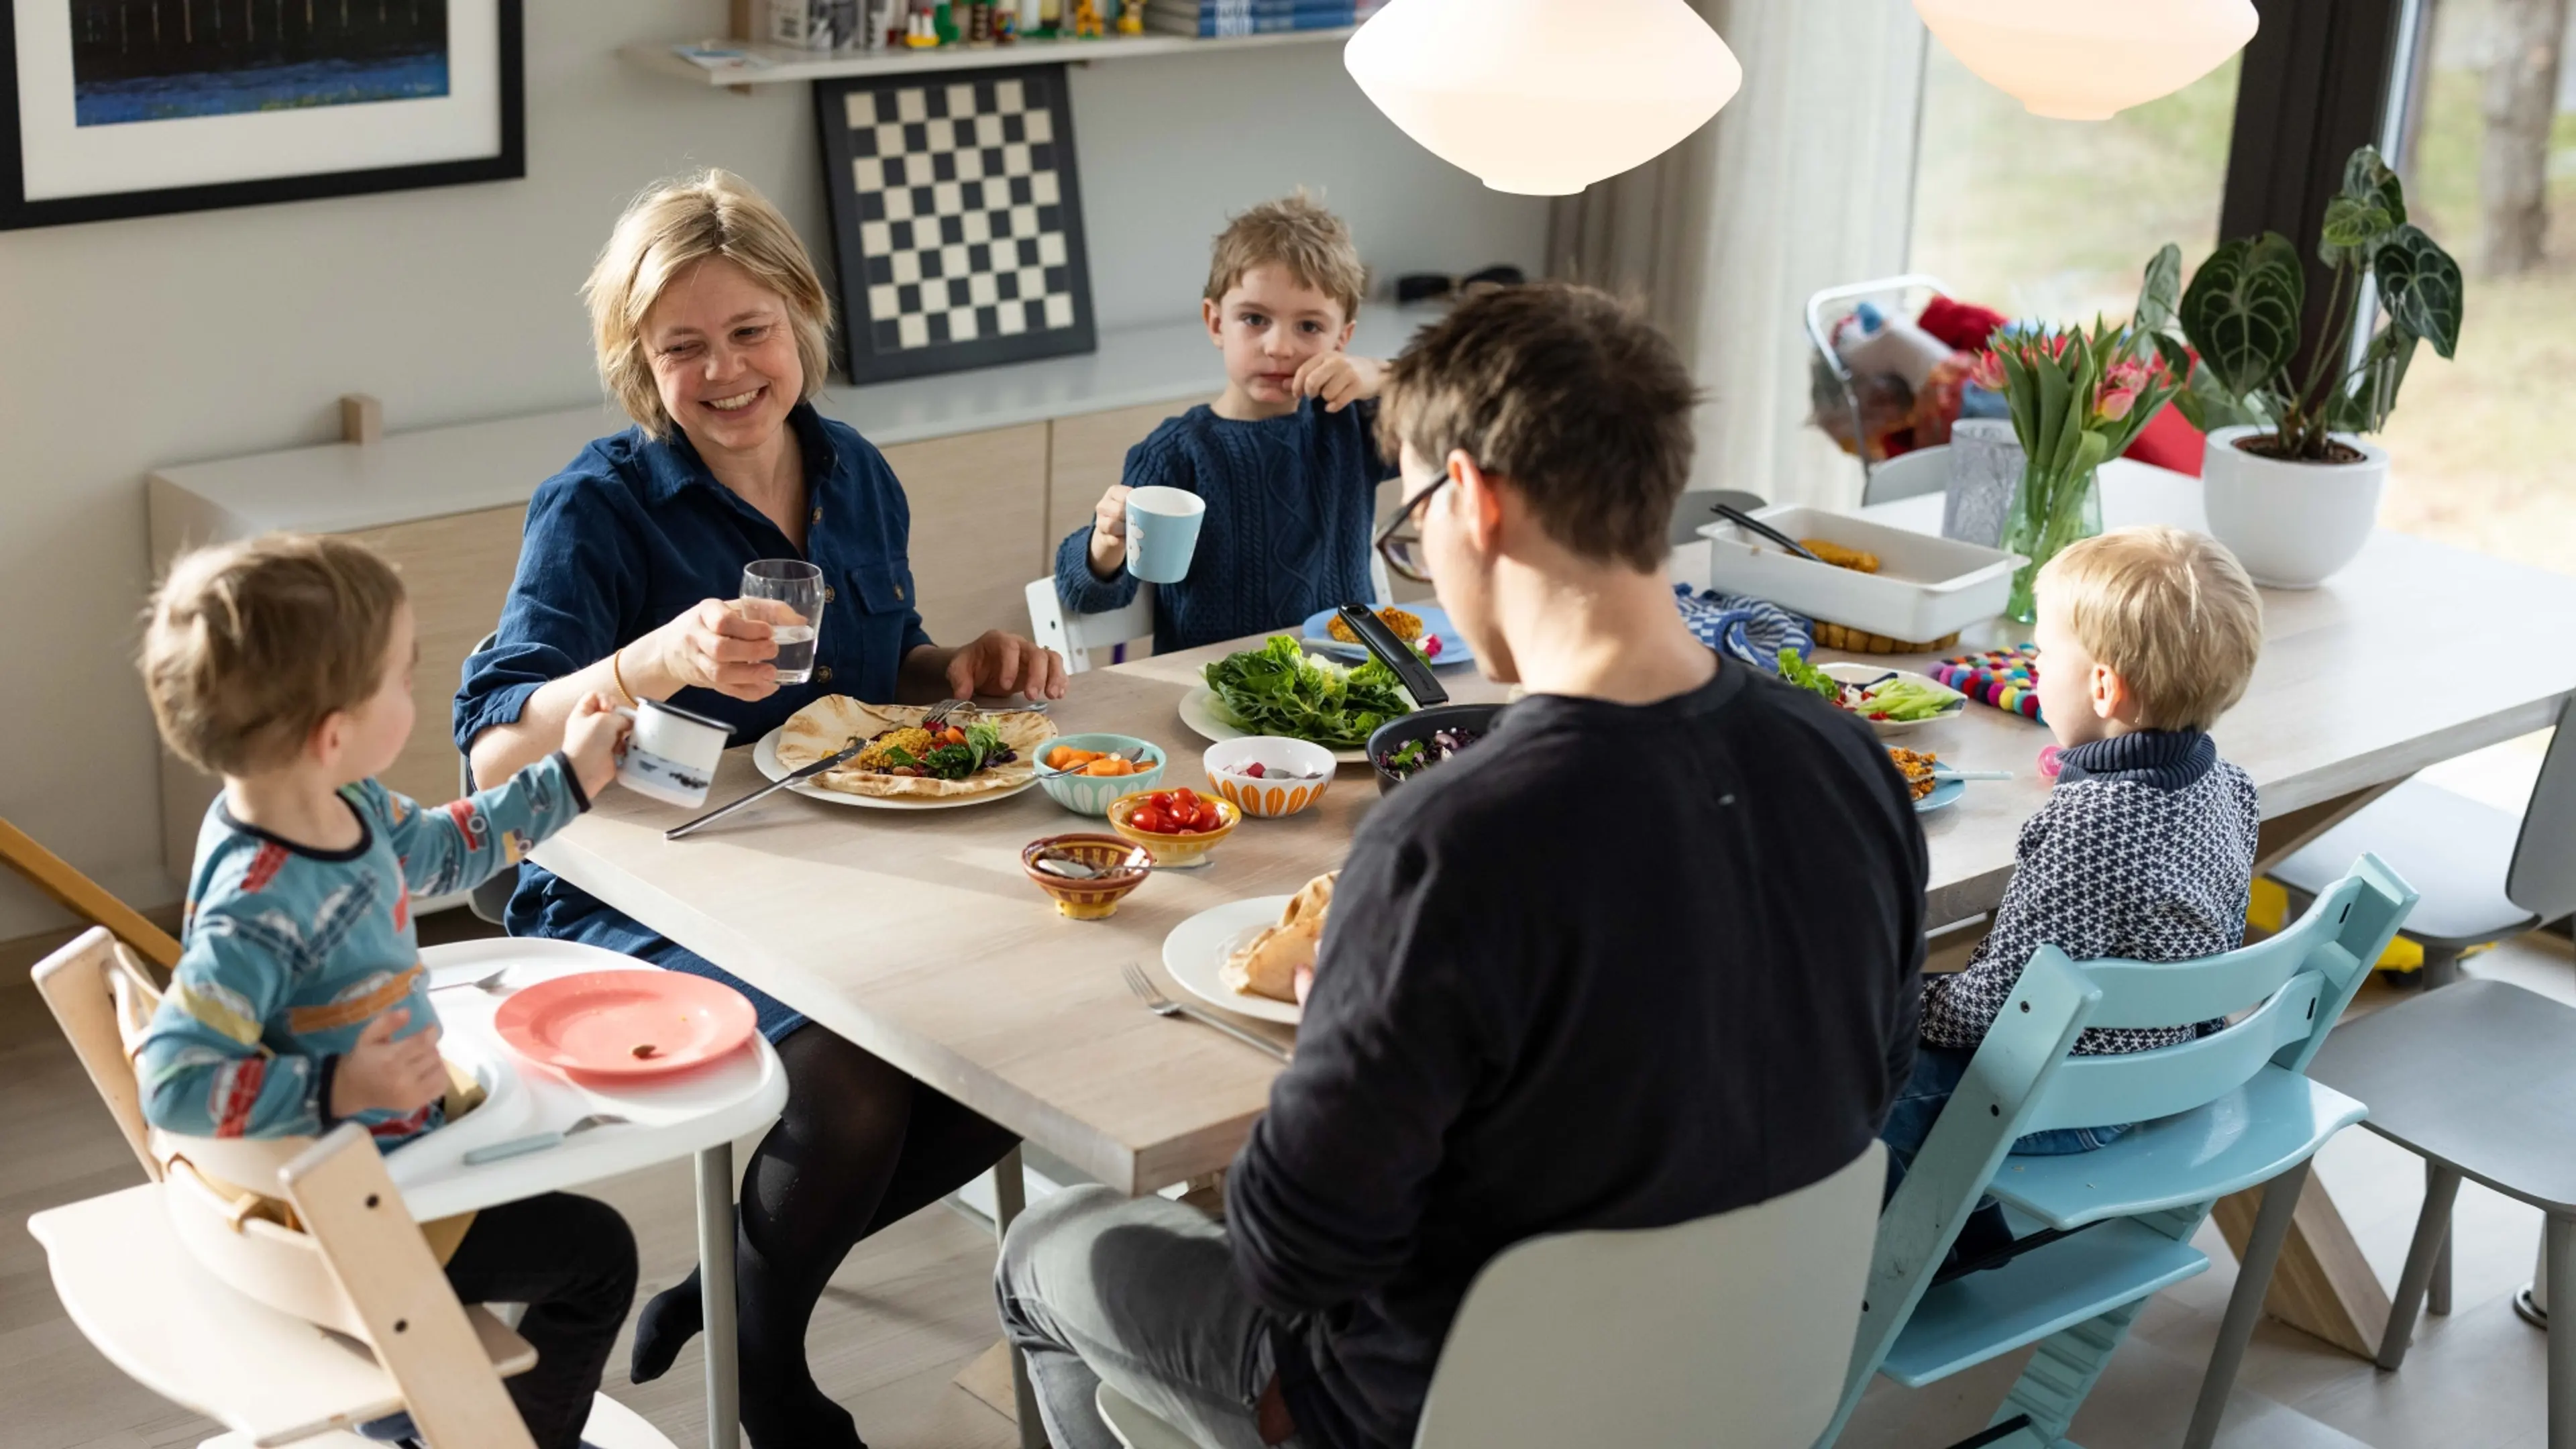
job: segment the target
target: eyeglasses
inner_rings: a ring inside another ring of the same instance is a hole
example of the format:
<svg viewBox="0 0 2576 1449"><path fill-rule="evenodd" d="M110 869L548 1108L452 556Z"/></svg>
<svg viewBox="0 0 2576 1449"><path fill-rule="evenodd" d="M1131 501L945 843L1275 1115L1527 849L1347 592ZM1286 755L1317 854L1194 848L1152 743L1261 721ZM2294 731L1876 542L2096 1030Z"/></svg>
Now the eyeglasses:
<svg viewBox="0 0 2576 1449"><path fill-rule="evenodd" d="M1424 504L1452 479L1445 471L1438 480L1408 501L1378 532L1373 540L1373 546L1394 573L1416 583L1432 583L1428 558L1419 518Z"/></svg>

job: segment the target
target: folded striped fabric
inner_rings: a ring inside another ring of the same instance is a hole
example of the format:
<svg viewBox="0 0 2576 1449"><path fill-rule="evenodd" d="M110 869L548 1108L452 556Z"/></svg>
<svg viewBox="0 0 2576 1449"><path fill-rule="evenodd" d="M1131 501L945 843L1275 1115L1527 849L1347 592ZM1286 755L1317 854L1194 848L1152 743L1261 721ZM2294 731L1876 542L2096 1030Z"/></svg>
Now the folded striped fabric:
<svg viewBox="0 0 2576 1449"><path fill-rule="evenodd" d="M1673 589L1686 626L1704 645L1766 671L1776 671L1778 654L1785 648L1805 657L1814 647L1809 620L1762 599L1709 592L1696 594L1686 585L1676 584Z"/></svg>
<svg viewBox="0 0 2576 1449"><path fill-rule="evenodd" d="M2036 688L2038 646L2026 643L2017 648L1956 656L1933 666L1929 672L1932 678L1979 701L2044 724Z"/></svg>

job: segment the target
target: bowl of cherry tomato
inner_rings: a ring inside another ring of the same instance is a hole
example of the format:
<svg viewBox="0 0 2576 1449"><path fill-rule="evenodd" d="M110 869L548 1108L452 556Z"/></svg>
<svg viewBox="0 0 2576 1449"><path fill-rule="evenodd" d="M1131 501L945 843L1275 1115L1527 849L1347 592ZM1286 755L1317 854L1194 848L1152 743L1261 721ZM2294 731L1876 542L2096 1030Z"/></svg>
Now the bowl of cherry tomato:
<svg viewBox="0 0 2576 1449"><path fill-rule="evenodd" d="M1121 797L1109 805L1106 818L1112 830L1122 838L1147 846L1160 867L1192 866L1235 830L1243 816L1240 808L1224 800L1183 788L1170 791L1141 791Z"/></svg>

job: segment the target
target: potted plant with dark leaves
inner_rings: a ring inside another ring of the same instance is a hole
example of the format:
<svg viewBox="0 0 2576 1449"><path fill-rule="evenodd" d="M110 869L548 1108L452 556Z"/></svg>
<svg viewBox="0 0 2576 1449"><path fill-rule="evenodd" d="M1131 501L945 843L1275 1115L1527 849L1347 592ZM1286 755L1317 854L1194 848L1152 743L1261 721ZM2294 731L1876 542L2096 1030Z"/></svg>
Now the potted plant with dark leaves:
<svg viewBox="0 0 2576 1449"><path fill-rule="evenodd" d="M2458 263L2407 216L2401 184L2373 146L2364 146L2349 158L2340 194L2327 206L2318 254L2334 270L2325 331L2305 363L2299 361L2306 278L2294 245L2276 233L2224 242L2200 269L2182 299L2179 323L2199 363L2176 405L2207 434L2203 485L2210 531L2234 552L2257 583L2284 588L2313 588L2357 557L2373 528L2386 476L2387 453L2362 438L2383 428L2419 342L2450 359L2461 329L2464 289ZM2362 320L2373 282L2377 293L2377 322Z"/></svg>

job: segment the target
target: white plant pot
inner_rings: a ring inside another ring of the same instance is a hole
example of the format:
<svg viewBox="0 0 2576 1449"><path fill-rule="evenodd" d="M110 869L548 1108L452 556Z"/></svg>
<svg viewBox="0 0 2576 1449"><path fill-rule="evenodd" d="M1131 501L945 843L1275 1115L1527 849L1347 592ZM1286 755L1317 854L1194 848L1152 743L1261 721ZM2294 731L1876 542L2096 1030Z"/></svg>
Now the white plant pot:
<svg viewBox="0 0 2576 1449"><path fill-rule="evenodd" d="M2242 425L2213 431L2206 439L2203 478L2206 512L2211 534L2233 551L2256 584L2296 590L2316 587L2352 561L2365 545L2375 525L2387 473L2386 451L2360 438L2337 433L2335 440L2361 451L2362 459L2347 463L2286 462L2243 451L2234 442L2264 430Z"/></svg>

